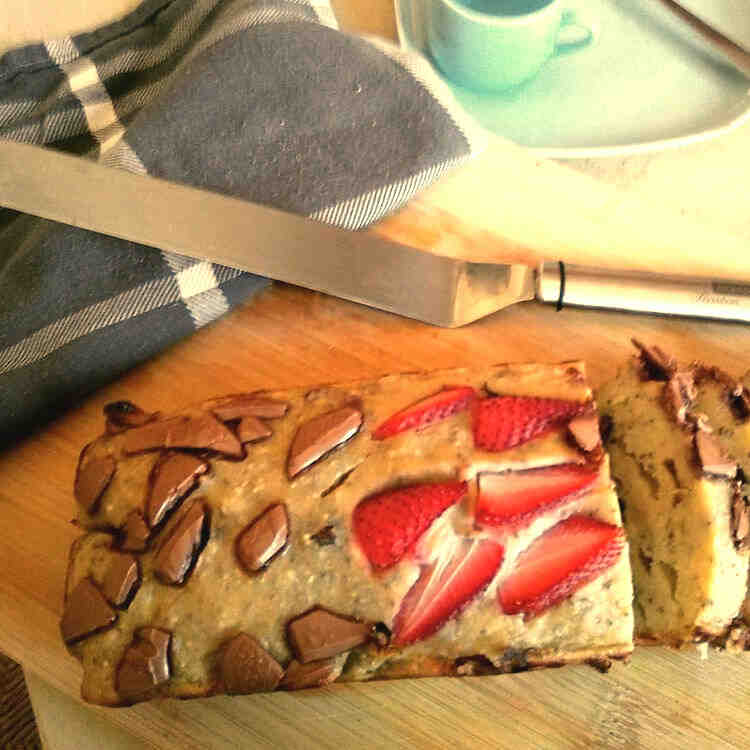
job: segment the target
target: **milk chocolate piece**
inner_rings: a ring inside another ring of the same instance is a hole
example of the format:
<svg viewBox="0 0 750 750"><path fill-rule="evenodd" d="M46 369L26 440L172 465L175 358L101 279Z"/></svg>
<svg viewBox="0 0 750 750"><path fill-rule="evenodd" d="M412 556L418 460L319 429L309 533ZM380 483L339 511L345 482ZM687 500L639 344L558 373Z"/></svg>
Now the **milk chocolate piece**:
<svg viewBox="0 0 750 750"><path fill-rule="evenodd" d="M750 507L747 501L738 490L734 497L731 510L732 532L736 548L741 551L750 548Z"/></svg>
<svg viewBox="0 0 750 750"><path fill-rule="evenodd" d="M224 421L229 421L250 416L258 418L279 418L284 416L289 408L287 403L254 394L238 394L233 396L229 396L215 401L210 405L210 409L216 417Z"/></svg>
<svg viewBox="0 0 750 750"><path fill-rule="evenodd" d="M697 430L695 434L695 445L699 462L702 470L705 474L733 479L737 472L737 464L726 453L715 435L702 430Z"/></svg>
<svg viewBox="0 0 750 750"><path fill-rule="evenodd" d="M70 644L94 633L113 624L117 618L116 612L108 603L101 592L89 578L81 580L67 598L60 626L63 638L66 643Z"/></svg>
<svg viewBox="0 0 750 750"><path fill-rule="evenodd" d="M336 615L321 608L316 608L290 622L288 626L288 635L290 643L299 661L303 663L325 659L348 650L367 641L372 631L372 625Z"/></svg>
<svg viewBox="0 0 750 750"><path fill-rule="evenodd" d="M121 529L123 535L120 547L123 551L136 552L143 552L147 548L150 532L140 511L134 510L129 513L124 524Z"/></svg>
<svg viewBox="0 0 750 750"><path fill-rule="evenodd" d="M599 420L595 414L577 416L568 423L568 430L578 446L585 452L592 452L601 442L599 427Z"/></svg>
<svg viewBox="0 0 750 750"><path fill-rule="evenodd" d="M646 378L652 380L668 380L677 367L676 360L657 346L647 346L634 338L631 340L635 347L639 349L641 360Z"/></svg>
<svg viewBox="0 0 750 750"><path fill-rule="evenodd" d="M730 406L735 417L742 422L747 421L750 417L750 392L739 383L730 393Z"/></svg>
<svg viewBox="0 0 750 750"><path fill-rule="evenodd" d="M109 485L116 470L116 462L110 455L99 458L94 458L83 463L85 449L82 454L75 480L74 493L77 500L88 513L92 514L96 511L99 500L106 489Z"/></svg>
<svg viewBox="0 0 750 750"><path fill-rule="evenodd" d="M269 507L245 528L237 538L236 547L237 556L243 568L249 572L257 572L267 566L270 562L285 546L287 542L289 526L287 510L284 504L274 504Z"/></svg>
<svg viewBox="0 0 750 750"><path fill-rule="evenodd" d="M170 675L168 652L172 634L164 630L151 627L137 629L133 642L126 650L117 672L116 687L118 694L126 701L133 701L142 697L151 690L169 679Z"/></svg>
<svg viewBox="0 0 750 750"><path fill-rule="evenodd" d="M270 427L261 420L253 416L245 416L240 421L237 427L237 436L242 444L262 440L272 435L272 431Z"/></svg>
<svg viewBox="0 0 750 750"><path fill-rule="evenodd" d="M132 428L125 433L123 444L125 452L129 454L165 448L209 449L233 457L240 457L244 455L239 439L225 425L208 413L195 417L181 416L150 422L140 427Z"/></svg>
<svg viewBox="0 0 750 750"><path fill-rule="evenodd" d="M342 660L333 658L309 662L304 665L295 659L290 662L280 684L281 688L287 690L296 690L314 687L318 687L332 683L340 676L343 668Z"/></svg>
<svg viewBox="0 0 750 750"><path fill-rule="evenodd" d="M683 425L687 423L687 414L697 396L697 392L692 374L688 371L676 371L671 375L664 388L664 398L668 409L674 416L677 422Z"/></svg>
<svg viewBox="0 0 750 750"><path fill-rule="evenodd" d="M202 502L195 502L182 516L173 527L166 538L157 551L154 558L154 570L157 577L162 583L173 585L181 584L189 573L198 557L203 540L203 535L204 526L207 522L205 508Z"/></svg>
<svg viewBox="0 0 750 750"><path fill-rule="evenodd" d="M224 688L228 694L248 694L258 692L274 691L284 674L283 668L260 644L256 639L246 633L240 633L228 642L222 650L220 662L220 671Z"/></svg>
<svg viewBox="0 0 750 750"><path fill-rule="evenodd" d="M114 434L133 427L137 427L147 423L153 420L157 417L157 413L148 413L130 401L123 400L106 404L103 410L106 418L105 428L107 433Z"/></svg>
<svg viewBox="0 0 750 750"><path fill-rule="evenodd" d="M607 674L613 666L612 660L604 658L591 658L586 663L590 666L597 670L600 674Z"/></svg>
<svg viewBox="0 0 750 750"><path fill-rule="evenodd" d="M128 602L135 587L139 580L139 569L137 560L132 555L124 554L114 554L102 583L101 590L106 599L115 607L121 607Z"/></svg>
<svg viewBox="0 0 750 750"><path fill-rule="evenodd" d="M171 452L164 455L154 466L151 473L149 483L150 488L146 503L147 522L152 527L158 525L163 519L168 511L179 501L183 499L197 484L198 477L207 471L209 465L202 460L189 454L176 452Z"/></svg>
<svg viewBox="0 0 750 750"><path fill-rule="evenodd" d="M319 459L327 453L356 434L360 428L363 420L362 412L358 409L351 406L347 406L321 415L312 419L300 426L291 444L287 464L287 472L290 479Z"/></svg>

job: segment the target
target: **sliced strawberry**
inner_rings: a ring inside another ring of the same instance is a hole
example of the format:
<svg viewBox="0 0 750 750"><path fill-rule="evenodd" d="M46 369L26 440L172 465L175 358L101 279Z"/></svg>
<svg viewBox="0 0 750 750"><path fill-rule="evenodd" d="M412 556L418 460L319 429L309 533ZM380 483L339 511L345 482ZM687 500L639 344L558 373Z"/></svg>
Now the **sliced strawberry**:
<svg viewBox="0 0 750 750"><path fill-rule="evenodd" d="M420 429L451 416L465 409L474 398L475 392L473 388L466 386L448 387L435 394L425 398L394 414L381 424L373 433L373 438L377 440L383 440L404 431L414 429Z"/></svg>
<svg viewBox="0 0 750 750"><path fill-rule="evenodd" d="M502 451L516 446L555 430L586 409L586 404L574 401L547 398L514 396L502 396L483 399L477 402L474 417L474 439L476 447L489 451Z"/></svg>
<svg viewBox="0 0 750 750"><path fill-rule="evenodd" d="M595 579L618 559L625 542L622 528L584 516L573 516L559 523L535 541L519 556L515 568L498 590L498 597L501 608L507 614L525 613L527 619L537 615L567 598L584 585Z"/></svg>
<svg viewBox="0 0 750 750"><path fill-rule="evenodd" d="M456 544L449 546L438 560L424 567L418 579L403 599L400 609L394 621L392 644L402 645L426 638L434 633L484 590L494 577L502 562L504 551L502 546L491 540L456 539Z"/></svg>
<svg viewBox="0 0 750 750"><path fill-rule="evenodd" d="M510 471L502 473L480 473L476 515L477 522L481 525L497 527L501 526L524 527L539 515L573 500L596 481L598 473L588 468L572 464L522 471Z"/></svg>
<svg viewBox="0 0 750 750"><path fill-rule="evenodd" d="M353 514L353 525L355 536L371 564L377 568L386 568L395 564L411 551L421 536L444 511L457 502L466 494L467 486L465 482L450 482L414 485L387 491L365 498L355 508Z"/></svg>

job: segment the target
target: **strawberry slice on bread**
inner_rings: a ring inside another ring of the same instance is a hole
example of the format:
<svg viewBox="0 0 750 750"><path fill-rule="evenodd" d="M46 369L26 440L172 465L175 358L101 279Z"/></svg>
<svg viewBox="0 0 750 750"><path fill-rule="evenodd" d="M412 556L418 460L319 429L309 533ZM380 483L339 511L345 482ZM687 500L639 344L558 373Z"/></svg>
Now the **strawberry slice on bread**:
<svg viewBox="0 0 750 750"><path fill-rule="evenodd" d="M443 512L463 498L467 491L467 482L453 482L420 484L388 490L365 498L355 507L352 520L355 537L369 561L375 568L384 569L394 565L413 551L416 544L424 533Z"/></svg>
<svg viewBox="0 0 750 750"><path fill-rule="evenodd" d="M475 398L476 392L472 387L464 386L445 387L437 393L420 400L391 416L376 428L372 434L373 438L377 440L383 440L405 431L414 429L419 430L432 424L443 420L466 409Z"/></svg>
<svg viewBox="0 0 750 750"><path fill-rule="evenodd" d="M560 522L536 540L519 556L514 569L498 588L498 599L503 612L507 614L524 613L527 619L538 615L569 597L584 585L594 580L618 560L625 543L623 528L578 514Z"/></svg>
<svg viewBox="0 0 750 750"><path fill-rule="evenodd" d="M483 450L497 452L515 447L560 428L573 418L581 414L589 408L587 404L580 402L560 399L519 396L499 396L482 399L475 403L473 428L475 446Z"/></svg>
<svg viewBox="0 0 750 750"><path fill-rule="evenodd" d="M599 476L597 471L585 466L574 464L519 471L509 471L502 473L481 473L478 479L478 494L476 510L476 521L480 526L503 527L518 529L527 526L540 515L561 506L578 498L594 484Z"/></svg>
<svg viewBox="0 0 750 750"><path fill-rule="evenodd" d="M431 636L457 614L483 591L493 579L503 561L504 551L501 545L491 540L483 539L466 539L456 537L451 544L446 544L436 559L423 567L419 577L404 598L394 622L392 644L406 645Z"/></svg>

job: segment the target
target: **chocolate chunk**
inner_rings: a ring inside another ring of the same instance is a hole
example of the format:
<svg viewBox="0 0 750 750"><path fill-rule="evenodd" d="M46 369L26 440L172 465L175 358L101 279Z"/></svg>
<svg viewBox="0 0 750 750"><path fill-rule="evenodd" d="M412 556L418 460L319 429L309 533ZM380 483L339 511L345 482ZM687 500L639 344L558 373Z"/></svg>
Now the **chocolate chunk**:
<svg viewBox="0 0 750 750"><path fill-rule="evenodd" d="M274 504L269 507L246 527L244 531L238 536L236 543L236 554L241 565L247 572L258 572L267 566L271 561L285 546L287 542L289 527L288 514L284 504Z"/></svg>
<svg viewBox="0 0 750 750"><path fill-rule="evenodd" d="M122 537L120 547L123 551L136 552L143 552L147 547L150 532L143 518L142 514L138 511L134 509L127 517L125 523L121 529Z"/></svg>
<svg viewBox="0 0 750 750"><path fill-rule="evenodd" d="M747 501L738 490L735 495L732 505L731 512L732 532L736 548L740 551L750 548L750 506Z"/></svg>
<svg viewBox="0 0 750 750"><path fill-rule="evenodd" d="M454 666L455 674L459 676L469 676L492 675L497 674L501 671L484 655L479 654L465 657L460 657L454 660Z"/></svg>
<svg viewBox="0 0 750 750"><path fill-rule="evenodd" d="M259 441L271 436L273 431L262 421L256 417L252 416L246 416L242 418L237 427L237 436L242 444Z"/></svg>
<svg viewBox="0 0 750 750"><path fill-rule="evenodd" d="M74 493L78 502L88 513L92 514L96 512L98 503L103 493L109 485L116 470L116 462L110 455L99 458L94 458L83 463L85 450L81 455L74 485Z"/></svg>
<svg viewBox="0 0 750 750"><path fill-rule="evenodd" d="M324 414L314 418L300 426L292 442L287 463L287 472L290 479L312 464L334 448L343 443L357 433L361 426L363 419L362 411L351 406L347 406Z"/></svg>
<svg viewBox="0 0 750 750"><path fill-rule="evenodd" d="M612 434L614 427L614 422L611 415L605 414L600 417L599 424L599 428L602 442L606 444L609 440Z"/></svg>
<svg viewBox="0 0 750 750"><path fill-rule="evenodd" d="M340 676L344 665L340 659L330 658L310 662L303 664L296 660L292 660L288 666L280 686L283 690L296 690L314 687L318 687L332 683Z"/></svg>
<svg viewBox="0 0 750 750"><path fill-rule="evenodd" d="M668 410L675 418L678 423L683 425L687 423L687 414L697 396L697 392L691 371L676 371L671 375L664 388L663 396Z"/></svg>
<svg viewBox="0 0 750 750"><path fill-rule="evenodd" d="M189 454L176 452L166 454L153 467L149 481L150 488L146 503L147 522L152 527L158 525L163 519L168 511L179 501L183 499L196 485L199 477L208 470L208 464L196 457Z"/></svg>
<svg viewBox="0 0 750 750"><path fill-rule="evenodd" d="M691 365L691 369L696 384L701 384L707 381L714 381L721 385L729 391L732 391L738 384L735 378L719 368L715 366L711 366L695 360Z"/></svg>
<svg viewBox="0 0 750 750"><path fill-rule="evenodd" d="M730 393L729 399L730 407L735 417L742 422L747 421L750 417L750 392L739 383Z"/></svg>
<svg viewBox="0 0 750 750"><path fill-rule="evenodd" d="M346 651L367 641L372 631L372 625L336 615L321 608L316 608L290 622L288 626L289 641L297 657L303 664L327 658Z"/></svg>
<svg viewBox="0 0 750 750"><path fill-rule="evenodd" d="M163 583L172 585L181 584L185 579L197 560L204 540L204 527L208 522L205 508L202 502L195 502L179 519L157 551L154 558L154 568L157 578Z"/></svg>
<svg viewBox="0 0 750 750"><path fill-rule="evenodd" d="M102 583L101 590L110 603L116 607L121 607L128 602L139 580L139 569L137 560L131 555L115 554L112 560Z"/></svg>
<svg viewBox="0 0 750 750"><path fill-rule="evenodd" d="M246 694L273 691L278 685L284 674L283 668L260 644L254 637L241 632L227 643L221 652L220 667L221 677L226 692L230 694Z"/></svg>
<svg viewBox="0 0 750 750"><path fill-rule="evenodd" d="M605 674L609 672L613 664L611 659L595 657L588 660L587 664L595 669L602 674Z"/></svg>
<svg viewBox="0 0 750 750"><path fill-rule="evenodd" d="M170 674L168 653L172 634L164 630L151 627L137 629L133 642L126 650L117 671L116 688L120 697L127 701L133 701L143 697L154 688L169 680Z"/></svg>
<svg viewBox="0 0 750 750"><path fill-rule="evenodd" d="M734 651L745 651L750 650L750 630L743 622L741 618L737 618L730 627L725 644L724 645Z"/></svg>
<svg viewBox="0 0 750 750"><path fill-rule="evenodd" d="M117 618L116 612L108 603L101 592L89 578L81 580L67 598L60 626L64 641L69 644L73 643L113 624Z"/></svg>
<svg viewBox="0 0 750 750"><path fill-rule="evenodd" d="M578 446L585 452L592 452L601 442L598 417L594 414L588 414L573 418L568 424L568 430Z"/></svg>
<svg viewBox="0 0 750 750"><path fill-rule="evenodd" d="M639 349L642 364L645 377L650 380L668 380L677 367L676 361L657 346L648 347L633 337L631 340L635 347Z"/></svg>
<svg viewBox="0 0 750 750"><path fill-rule="evenodd" d="M311 535L311 538L320 546L330 546L336 544L336 538L333 526L329 525L324 527L317 532Z"/></svg>
<svg viewBox="0 0 750 750"><path fill-rule="evenodd" d="M229 421L246 417L267 418L279 418L285 416L289 404L254 394L239 394L220 399L212 403L209 408L216 417L224 421Z"/></svg>
<svg viewBox="0 0 750 750"><path fill-rule="evenodd" d="M372 638L375 644L380 648L386 648L390 643L392 636L391 630L382 621L375 624L372 635Z"/></svg>
<svg viewBox="0 0 750 750"><path fill-rule="evenodd" d="M126 453L132 454L155 449L170 448L209 449L233 457L240 457L244 455L240 442L231 430L210 414L205 414L196 417L180 416L148 423L140 427L131 429L126 432L123 444Z"/></svg>
<svg viewBox="0 0 750 750"><path fill-rule="evenodd" d="M130 401L123 400L106 404L103 410L106 418L106 432L110 434L114 434L133 427L137 427L147 423L153 420L157 417L157 413L148 413Z"/></svg>
<svg viewBox="0 0 750 750"><path fill-rule="evenodd" d="M733 478L737 471L737 465L725 452L717 437L713 434L699 429L695 434L695 445L698 458L702 471L707 475L729 478Z"/></svg>
<svg viewBox="0 0 750 750"><path fill-rule="evenodd" d="M531 666L529 660L531 649L517 648L509 647L504 650L500 660L495 659L495 664L500 668L503 673L515 673L528 670Z"/></svg>

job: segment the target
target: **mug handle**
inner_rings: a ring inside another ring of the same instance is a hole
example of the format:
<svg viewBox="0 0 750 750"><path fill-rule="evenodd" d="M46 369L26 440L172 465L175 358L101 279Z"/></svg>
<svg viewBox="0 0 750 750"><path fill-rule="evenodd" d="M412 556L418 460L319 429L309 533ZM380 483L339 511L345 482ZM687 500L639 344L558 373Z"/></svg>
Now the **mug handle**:
<svg viewBox="0 0 750 750"><path fill-rule="evenodd" d="M575 11L567 9L563 11L560 27L559 35L555 45L554 55L567 54L576 51L585 47L595 40L595 30L586 25L579 20Z"/></svg>

